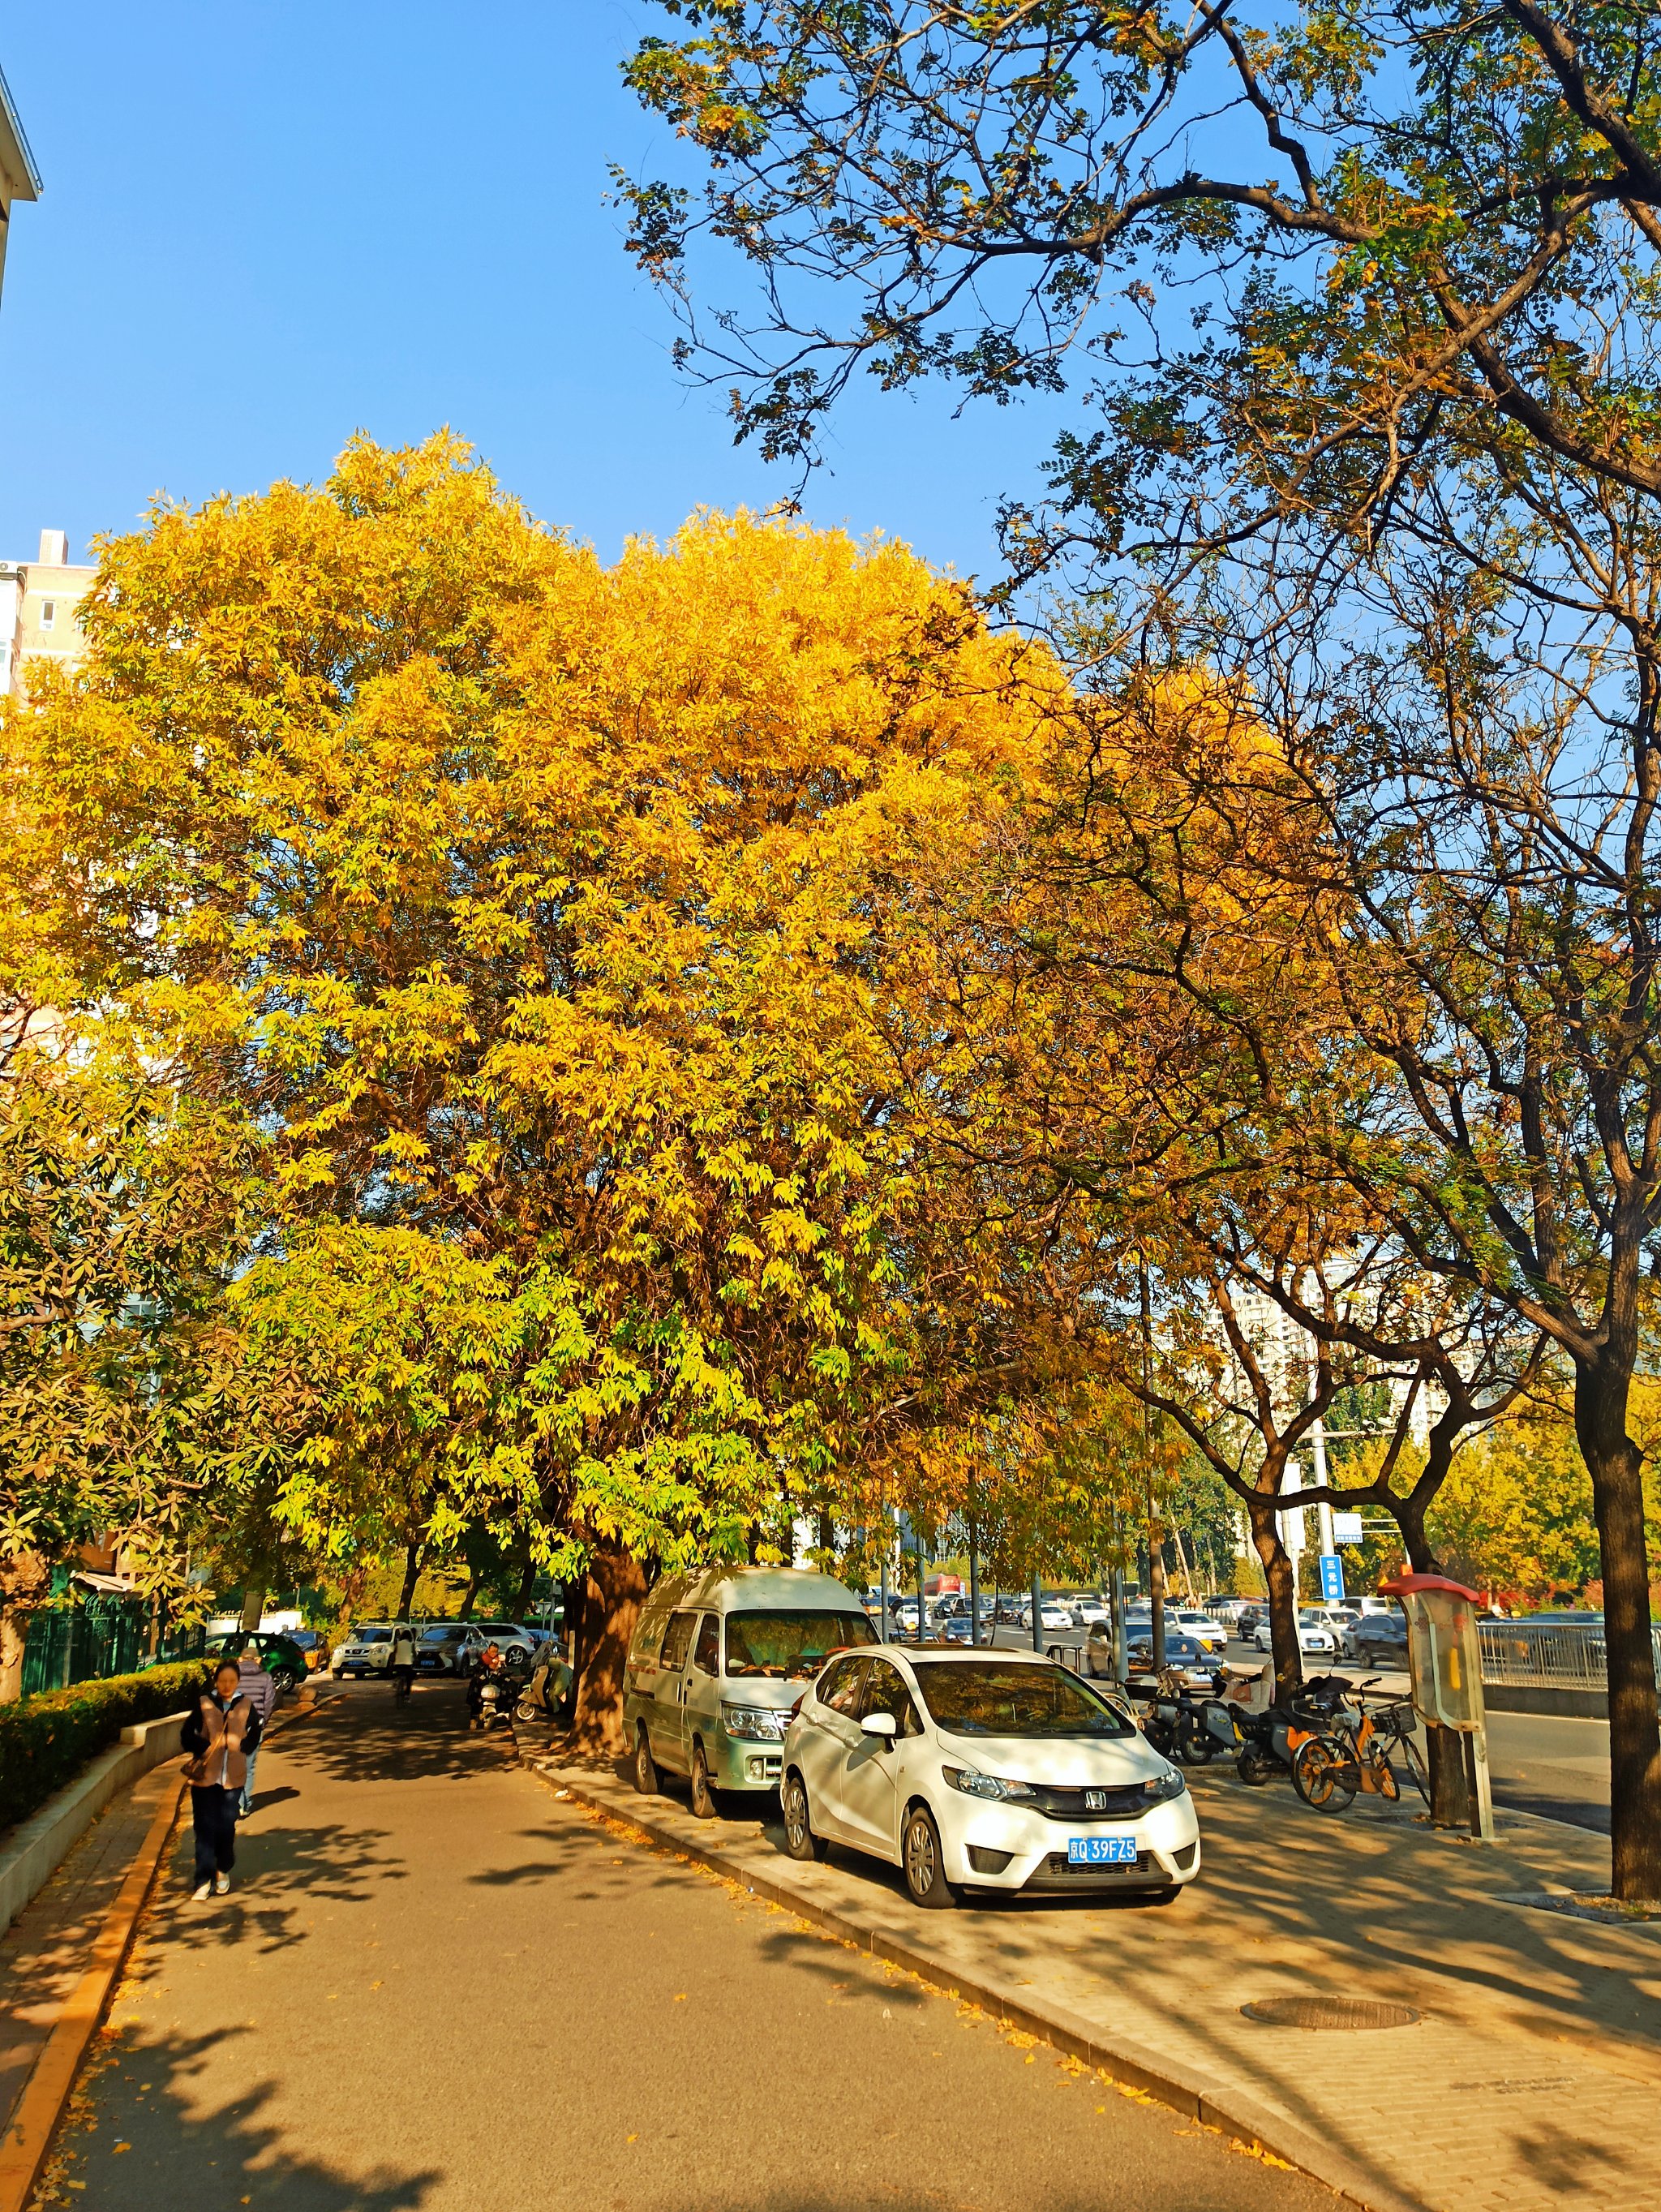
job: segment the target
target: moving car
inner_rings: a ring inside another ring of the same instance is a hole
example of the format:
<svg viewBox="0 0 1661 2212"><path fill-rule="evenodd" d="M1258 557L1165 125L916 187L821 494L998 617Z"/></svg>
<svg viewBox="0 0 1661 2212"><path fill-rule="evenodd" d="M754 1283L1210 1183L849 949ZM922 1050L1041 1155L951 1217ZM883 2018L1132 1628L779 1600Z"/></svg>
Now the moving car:
<svg viewBox="0 0 1661 2212"><path fill-rule="evenodd" d="M914 1903L949 1907L964 1888L1062 1894L1141 1890L1164 1902L1197 1875L1201 1857L1197 1820L1181 1773L1150 1747L1119 1707L1069 1670L1034 1653L911 1652L887 1647L835 1658L810 1686L784 1740L782 1796L787 1851L797 1859L821 1858L834 1842L900 1866Z"/></svg>
<svg viewBox="0 0 1661 2212"><path fill-rule="evenodd" d="M660 1581L645 1602L629 1650L624 1677L624 1724L633 1753L635 1786L645 1795L658 1791L660 1769L688 1776L694 1810L702 1819L715 1814L717 1789L771 1793L780 1781L782 1740L804 1688L835 1652L877 1644L874 1628L854 1593L833 1577L805 1571L723 1565Z"/></svg>
<svg viewBox="0 0 1661 2212"><path fill-rule="evenodd" d="M1198 1643L1208 1651L1225 1652L1229 1639L1227 1627L1207 1613L1193 1608L1179 1607L1167 1611L1167 1620L1179 1632Z"/></svg>
<svg viewBox="0 0 1661 2212"><path fill-rule="evenodd" d="M1400 1615L1366 1614L1352 1622L1343 1632L1339 1641L1343 1656L1370 1665L1406 1667L1408 1663L1408 1635L1405 1618Z"/></svg>
<svg viewBox="0 0 1661 2212"><path fill-rule="evenodd" d="M1300 1608L1298 1619L1298 1638L1300 1652L1318 1656L1336 1656L1337 1637L1315 1608ZM1258 1650L1266 1652L1272 1650L1270 1621L1265 1610L1254 1629L1252 1638Z"/></svg>

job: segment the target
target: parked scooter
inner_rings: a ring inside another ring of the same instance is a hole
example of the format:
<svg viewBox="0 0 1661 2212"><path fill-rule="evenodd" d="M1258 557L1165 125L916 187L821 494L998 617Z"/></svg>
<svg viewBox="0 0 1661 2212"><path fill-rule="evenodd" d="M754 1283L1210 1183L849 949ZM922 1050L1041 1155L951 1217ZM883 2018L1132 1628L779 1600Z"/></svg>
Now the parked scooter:
<svg viewBox="0 0 1661 2212"><path fill-rule="evenodd" d="M554 1651L547 1660L538 1664L530 1680L519 1694L513 1713L514 1721L524 1723L543 1723L556 1728L568 1725L571 1718L571 1698L575 1680L571 1667Z"/></svg>
<svg viewBox="0 0 1661 2212"><path fill-rule="evenodd" d="M1208 1763L1221 1747L1207 1723L1207 1711L1213 1699L1197 1698L1189 1691L1179 1670L1167 1669L1161 1678L1160 1686L1143 1708L1142 1727L1149 1742L1166 1757L1174 1757L1186 1765Z"/></svg>
<svg viewBox="0 0 1661 2212"><path fill-rule="evenodd" d="M1271 1705L1259 1714L1229 1709L1241 1741L1236 1767L1241 1780L1252 1786L1264 1785L1280 1773L1290 1776L1293 1760L1301 1743L1324 1732L1349 1692L1350 1686L1345 1678L1331 1675L1310 1678L1296 1701Z"/></svg>

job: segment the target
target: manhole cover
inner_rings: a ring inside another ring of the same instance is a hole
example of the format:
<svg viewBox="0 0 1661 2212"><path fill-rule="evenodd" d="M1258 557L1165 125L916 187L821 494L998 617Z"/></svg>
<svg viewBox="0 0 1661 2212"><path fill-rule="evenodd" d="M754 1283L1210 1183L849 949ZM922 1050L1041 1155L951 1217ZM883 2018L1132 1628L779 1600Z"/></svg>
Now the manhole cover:
<svg viewBox="0 0 1661 2212"><path fill-rule="evenodd" d="M1407 2006L1391 2002L1350 1999L1339 1996L1293 1996L1254 2001L1240 2008L1244 2016L1261 2023L1306 2030L1375 2030L1409 2026L1420 2021L1420 2013Z"/></svg>

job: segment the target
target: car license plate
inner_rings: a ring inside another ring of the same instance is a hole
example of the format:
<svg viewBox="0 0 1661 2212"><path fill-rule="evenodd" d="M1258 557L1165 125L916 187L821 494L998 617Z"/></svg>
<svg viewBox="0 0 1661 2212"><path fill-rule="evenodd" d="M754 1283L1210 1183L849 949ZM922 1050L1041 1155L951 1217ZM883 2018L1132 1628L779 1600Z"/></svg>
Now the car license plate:
<svg viewBox="0 0 1661 2212"><path fill-rule="evenodd" d="M1137 1838L1131 1833L1108 1834L1070 1838L1068 1844L1068 1861L1073 1864L1118 1864L1134 1863L1137 1856Z"/></svg>

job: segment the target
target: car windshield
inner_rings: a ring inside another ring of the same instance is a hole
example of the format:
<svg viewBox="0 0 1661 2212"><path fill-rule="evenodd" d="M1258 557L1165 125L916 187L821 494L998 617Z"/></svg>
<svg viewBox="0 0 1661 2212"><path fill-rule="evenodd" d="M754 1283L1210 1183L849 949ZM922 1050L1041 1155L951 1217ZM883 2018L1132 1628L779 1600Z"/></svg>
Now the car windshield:
<svg viewBox="0 0 1661 2212"><path fill-rule="evenodd" d="M915 1670L923 1700L941 1729L955 1735L1011 1737L1125 1737L1135 1734L1133 1723L1089 1690L1081 1680L1057 1667L1034 1664L1015 1665L954 1660L919 1662Z"/></svg>
<svg viewBox="0 0 1661 2212"><path fill-rule="evenodd" d="M465 1629L454 1627L433 1627L425 1632L421 1640L425 1642L439 1643L445 1642L458 1642L464 1639L468 1632Z"/></svg>
<svg viewBox="0 0 1661 2212"><path fill-rule="evenodd" d="M391 1637L391 1628L377 1626L361 1626L354 1630L354 1639L361 1644L372 1644L390 1641Z"/></svg>
<svg viewBox="0 0 1661 2212"><path fill-rule="evenodd" d="M732 1613L726 1617L726 1673L730 1676L791 1678L815 1675L830 1652L840 1647L870 1644L877 1641L875 1630L863 1611L768 1611Z"/></svg>

